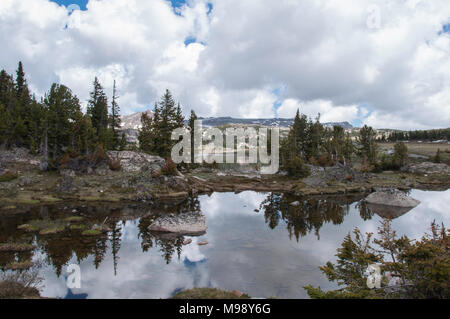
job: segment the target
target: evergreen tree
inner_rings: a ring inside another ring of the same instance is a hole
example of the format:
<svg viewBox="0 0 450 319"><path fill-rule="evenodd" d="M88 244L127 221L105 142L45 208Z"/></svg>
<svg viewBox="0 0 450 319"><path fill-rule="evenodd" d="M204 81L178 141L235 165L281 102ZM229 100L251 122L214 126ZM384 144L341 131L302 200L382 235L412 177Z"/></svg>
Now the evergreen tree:
<svg viewBox="0 0 450 319"><path fill-rule="evenodd" d="M195 162L195 151L194 134L195 134L194 130L195 126L195 122L198 118L194 110L191 110L190 117L188 122L188 126L190 131L191 139L191 164L194 164Z"/></svg>
<svg viewBox="0 0 450 319"><path fill-rule="evenodd" d="M101 144L106 145L107 139L108 117L108 104L106 95L97 77L96 76L93 85L94 86L93 90L90 94L90 99L88 103L87 113L91 118L92 125L96 132L98 140Z"/></svg>
<svg viewBox="0 0 450 319"><path fill-rule="evenodd" d="M141 114L141 128L140 128L138 137L139 145L140 150L147 153L152 153L153 151L156 147L154 143L154 139L153 122L152 118L145 112ZM155 105L155 109L156 111L156 107Z"/></svg>
<svg viewBox="0 0 450 319"><path fill-rule="evenodd" d="M48 147L47 149L49 158L55 165L58 158L74 146L77 139L74 135L78 122L81 117L81 107L78 98L72 94L72 93L68 87L54 83L52 86L49 93L45 99L45 103L47 108L46 125L46 136Z"/></svg>
<svg viewBox="0 0 450 319"><path fill-rule="evenodd" d="M23 66L21 61L19 61L18 68L16 72L16 87L17 97L19 98L24 92L27 88L27 87L24 70L23 71Z"/></svg>
<svg viewBox="0 0 450 319"><path fill-rule="evenodd" d="M116 82L114 79L113 92L111 108L110 127L112 131L111 149L117 150L120 146L120 142L119 133L121 127L120 108L117 102L118 97L116 93Z"/></svg>
<svg viewBox="0 0 450 319"><path fill-rule="evenodd" d="M124 151L127 147L128 141L127 143L126 134L123 132L122 131L121 138L119 145L119 149L120 151Z"/></svg>
<svg viewBox="0 0 450 319"><path fill-rule="evenodd" d="M366 124L360 131L358 139L358 141L360 145L360 154L369 161L370 164L375 164L376 162L376 148L377 148L375 136L376 136L375 132L372 127L368 127Z"/></svg>
<svg viewBox="0 0 450 319"><path fill-rule="evenodd" d="M6 109L3 104L0 103L0 146L4 146L7 142L8 141L9 129L11 120L9 114L9 113Z"/></svg>
<svg viewBox="0 0 450 319"><path fill-rule="evenodd" d="M155 106L153 119L151 119L144 113L141 119L142 127L139 132L139 137L140 149L146 152L167 158L170 157L172 147L176 142L171 140L172 131L175 129L184 126L184 118L182 114L180 106L175 107L175 102L169 90L166 90L160 101Z"/></svg>
<svg viewBox="0 0 450 319"><path fill-rule="evenodd" d="M393 157L394 165L399 168L403 167L404 166L408 163L408 149L405 143L403 142L399 142L394 145L394 153Z"/></svg>

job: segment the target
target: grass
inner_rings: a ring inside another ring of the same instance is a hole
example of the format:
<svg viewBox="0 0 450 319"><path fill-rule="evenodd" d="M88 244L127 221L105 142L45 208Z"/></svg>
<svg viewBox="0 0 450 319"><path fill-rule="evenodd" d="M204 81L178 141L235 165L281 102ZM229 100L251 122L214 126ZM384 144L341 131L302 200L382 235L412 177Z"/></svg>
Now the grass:
<svg viewBox="0 0 450 319"><path fill-rule="evenodd" d="M85 236L97 236L103 233L99 230L89 229L91 230L86 230L82 232L82 235Z"/></svg>
<svg viewBox="0 0 450 319"><path fill-rule="evenodd" d="M76 225L70 225L69 229L72 230L84 230L86 227L86 225L80 224Z"/></svg>
<svg viewBox="0 0 450 319"><path fill-rule="evenodd" d="M30 251L34 249L34 246L30 244L22 243L2 243L4 244L0 244L0 252L23 252Z"/></svg>
<svg viewBox="0 0 450 319"><path fill-rule="evenodd" d="M409 154L415 154L425 156L430 158L430 161L434 157L439 149L441 150L441 158L443 163L450 163L450 153L446 151L450 149L450 145L446 144L432 143L423 143L411 142L406 144L408 148ZM379 145L382 150L388 148L393 149L395 143L380 143Z"/></svg>
<svg viewBox="0 0 450 319"><path fill-rule="evenodd" d="M9 182L18 178L18 174L11 172L7 172L0 176L0 183L3 182Z"/></svg>
<svg viewBox="0 0 450 319"><path fill-rule="evenodd" d="M27 232L35 232L39 231L39 228L36 226L30 225L32 224L25 224L18 226L19 231L20 230L23 230Z"/></svg>
<svg viewBox="0 0 450 319"><path fill-rule="evenodd" d="M172 299L250 299L250 296L244 294L240 297L237 296L230 292L214 288L193 288L195 289L186 290L178 293L173 296Z"/></svg>
<svg viewBox="0 0 450 319"><path fill-rule="evenodd" d="M59 233L64 231L67 225L64 221L58 220L42 219L44 220L33 220L25 224L19 226L18 229L23 230L27 232L38 232L39 230L40 235L47 235Z"/></svg>
<svg viewBox="0 0 450 319"><path fill-rule="evenodd" d="M56 226L47 228L41 230L39 234L42 235L47 235L56 234L64 231L65 230L65 226Z"/></svg>
<svg viewBox="0 0 450 319"><path fill-rule="evenodd" d="M78 222L83 221L83 217L76 216L72 216L72 217L65 218L64 221L69 222Z"/></svg>

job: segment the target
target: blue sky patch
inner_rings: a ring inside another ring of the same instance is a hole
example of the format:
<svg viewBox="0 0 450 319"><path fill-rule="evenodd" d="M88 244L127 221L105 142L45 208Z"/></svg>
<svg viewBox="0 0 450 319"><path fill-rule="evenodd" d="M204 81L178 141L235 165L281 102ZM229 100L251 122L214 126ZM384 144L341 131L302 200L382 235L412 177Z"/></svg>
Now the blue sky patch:
<svg viewBox="0 0 450 319"><path fill-rule="evenodd" d="M60 5L64 5L64 6L68 7L72 4L74 4L79 6L81 10L87 10L87 6L88 0L51 0L49 1L54 2Z"/></svg>
<svg viewBox="0 0 450 319"><path fill-rule="evenodd" d="M186 38L184 42L185 46L187 46L192 43L195 43L196 42L196 38L192 36L190 36Z"/></svg>

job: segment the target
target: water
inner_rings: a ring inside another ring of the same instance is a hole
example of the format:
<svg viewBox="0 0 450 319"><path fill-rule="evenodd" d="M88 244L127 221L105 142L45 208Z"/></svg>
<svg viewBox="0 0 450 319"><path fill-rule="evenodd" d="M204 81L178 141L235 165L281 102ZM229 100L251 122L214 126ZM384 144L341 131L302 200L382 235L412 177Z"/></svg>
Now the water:
<svg viewBox="0 0 450 319"><path fill-rule="evenodd" d="M327 289L335 288L334 284L329 283L317 267L335 259L334 254L345 236L357 226L364 232L376 232L381 217L359 206L359 197L336 197L309 199L301 199L264 193L244 192L239 194L229 193L215 193L210 196L201 196L184 203L155 207L136 205L77 207L75 205L39 207L10 213L0 218L0 243L10 240L33 242L38 248L31 253L12 254L0 253L0 266L4 266L16 258L42 260L43 265L40 271L45 280L42 295L46 297L69 298L168 298L178 291L194 287L215 287L228 290L237 289L255 297L308 298L302 286L309 284ZM393 225L399 235L405 234L411 238L420 238L433 220L450 225L448 205L450 201L450 190L443 192L429 192L413 190L410 195L422 202L419 206L394 220ZM192 238L191 245L183 246L184 238L152 233L146 229L153 219L162 213L200 209L205 214L208 228L206 235ZM16 230L19 225L38 220L61 220L71 215L75 207L78 215L87 216L83 222L89 226L105 222L111 229L110 233L89 239L78 231L67 230L59 234L43 236ZM71 264L79 264L81 269L81 289L68 289L66 284L67 268ZM295 200L300 200L301 207L293 207L288 204ZM197 245L203 239L210 243L205 246Z"/></svg>

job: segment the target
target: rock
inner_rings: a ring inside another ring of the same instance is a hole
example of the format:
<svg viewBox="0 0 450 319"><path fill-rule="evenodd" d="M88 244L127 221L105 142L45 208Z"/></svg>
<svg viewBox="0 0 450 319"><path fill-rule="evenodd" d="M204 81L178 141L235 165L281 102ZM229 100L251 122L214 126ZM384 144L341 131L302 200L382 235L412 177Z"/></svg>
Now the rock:
<svg viewBox="0 0 450 319"><path fill-rule="evenodd" d="M110 172L109 168L104 167L100 167L95 170L95 173L100 176L105 176L109 174Z"/></svg>
<svg viewBox="0 0 450 319"><path fill-rule="evenodd" d="M366 197L365 201L367 204L367 208L380 216L384 218L388 218L393 219L405 214L415 207L421 202L408 196L403 192L396 189L379 189L375 192Z"/></svg>
<svg viewBox="0 0 450 319"><path fill-rule="evenodd" d="M153 231L174 233L185 234L194 234L205 233L207 229L205 216L200 212L188 212L180 214L173 215L163 216L155 220L148 228L149 230Z"/></svg>
<svg viewBox="0 0 450 319"><path fill-rule="evenodd" d="M208 245L208 241L204 240L206 241L202 241L197 244L200 246Z"/></svg>
<svg viewBox="0 0 450 319"><path fill-rule="evenodd" d="M18 185L22 187L30 185L32 182L31 178L28 176L21 176L18 181Z"/></svg>
<svg viewBox="0 0 450 319"><path fill-rule="evenodd" d="M371 204L386 205L391 206L413 208L420 204L421 202L408 196L403 192L396 189L386 189L384 190L380 190L369 195L365 198L366 203Z"/></svg>
<svg viewBox="0 0 450 319"><path fill-rule="evenodd" d="M243 293L238 290L233 290L232 293L234 295L237 297L239 297L239 298L243 296Z"/></svg>
<svg viewBox="0 0 450 319"><path fill-rule="evenodd" d="M48 169L48 165L49 167L48 161L44 160L40 161L40 165L39 163L40 169L42 171L47 171Z"/></svg>
<svg viewBox="0 0 450 319"><path fill-rule="evenodd" d="M404 168L403 170L411 173L418 174L441 174L450 175L450 166L444 163L443 163L422 162L424 163L415 164L411 164Z"/></svg>
<svg viewBox="0 0 450 319"><path fill-rule="evenodd" d="M192 239L188 239L184 241L183 244L184 246L188 245L192 243Z"/></svg>
<svg viewBox="0 0 450 319"><path fill-rule="evenodd" d="M69 193L74 192L78 190L78 187L74 184L74 180L73 177L65 175L60 178L55 188L56 191L62 193Z"/></svg>
<svg viewBox="0 0 450 319"><path fill-rule="evenodd" d="M295 202L290 203L290 206L296 207L300 206L300 202L299 201L295 201Z"/></svg>
<svg viewBox="0 0 450 319"><path fill-rule="evenodd" d="M151 172L159 170L164 166L165 162L163 158L157 156L153 156L145 153L129 151L110 151L107 155L111 158L120 160L123 172L136 172L150 170Z"/></svg>
<svg viewBox="0 0 450 319"><path fill-rule="evenodd" d="M60 175L64 176L75 177L76 175L75 171L68 169L62 169L64 170L60 170Z"/></svg>

